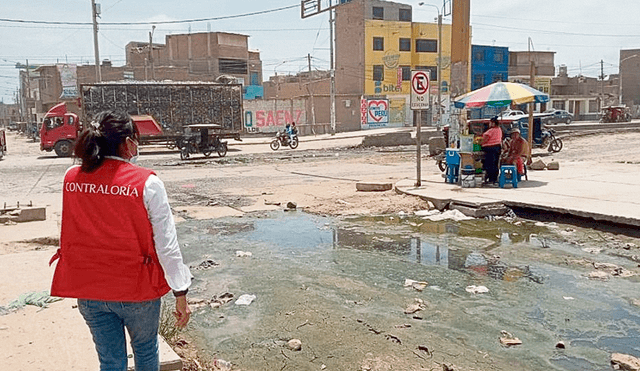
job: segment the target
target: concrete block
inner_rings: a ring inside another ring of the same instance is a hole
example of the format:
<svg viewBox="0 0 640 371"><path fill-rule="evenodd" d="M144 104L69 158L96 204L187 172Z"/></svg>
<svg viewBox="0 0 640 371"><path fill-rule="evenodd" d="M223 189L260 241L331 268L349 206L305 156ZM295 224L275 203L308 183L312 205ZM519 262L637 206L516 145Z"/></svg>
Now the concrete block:
<svg viewBox="0 0 640 371"><path fill-rule="evenodd" d="M555 161L554 161L547 163L547 169L550 170L559 170L560 167L559 162Z"/></svg>
<svg viewBox="0 0 640 371"><path fill-rule="evenodd" d="M16 222L42 221L46 220L46 207L28 207L15 210L17 211L17 218Z"/></svg>
<svg viewBox="0 0 640 371"><path fill-rule="evenodd" d="M505 215L509 210L506 206L498 204L494 204L483 206L475 207L459 204L452 202L448 207L453 210L457 210L463 213L464 215L477 218L483 218L487 216L496 216Z"/></svg>
<svg viewBox="0 0 640 371"><path fill-rule="evenodd" d="M160 361L160 371L175 371L182 370L183 364L181 359L166 342L159 334L158 336L159 345ZM132 349L130 345L129 337L127 332L127 353L132 356L128 359L128 371L134 371L135 368Z"/></svg>
<svg viewBox="0 0 640 371"><path fill-rule="evenodd" d="M542 170L546 169L547 166L542 159L538 159L535 161L530 165L529 166L530 169L535 170Z"/></svg>
<svg viewBox="0 0 640 371"><path fill-rule="evenodd" d="M356 183L356 187L357 191L370 192L375 191L373 192L387 191L393 189L393 184L391 183L372 183L358 182L360 183Z"/></svg>

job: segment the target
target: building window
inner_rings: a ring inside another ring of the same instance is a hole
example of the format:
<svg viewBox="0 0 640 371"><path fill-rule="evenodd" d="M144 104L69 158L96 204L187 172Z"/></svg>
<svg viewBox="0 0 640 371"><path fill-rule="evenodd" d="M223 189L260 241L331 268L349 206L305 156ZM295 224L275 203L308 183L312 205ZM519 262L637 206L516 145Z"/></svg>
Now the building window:
<svg viewBox="0 0 640 371"><path fill-rule="evenodd" d="M484 75L480 74L475 74L473 77L473 85L474 89L477 89L484 86Z"/></svg>
<svg viewBox="0 0 640 371"><path fill-rule="evenodd" d="M373 80L376 81L384 81L384 66L382 65L374 65L373 68Z"/></svg>
<svg viewBox="0 0 640 371"><path fill-rule="evenodd" d="M219 73L236 74L242 74L246 75L248 72L247 60L235 59L219 58L218 62L219 62Z"/></svg>
<svg viewBox="0 0 640 371"><path fill-rule="evenodd" d="M402 72L402 81L410 81L411 79L411 67L409 66L401 66Z"/></svg>
<svg viewBox="0 0 640 371"><path fill-rule="evenodd" d="M373 40L373 50L380 51L384 51L384 38L382 37L374 37Z"/></svg>
<svg viewBox="0 0 640 371"><path fill-rule="evenodd" d="M373 19L379 20L383 20L384 18L384 8L382 7L373 7Z"/></svg>
<svg viewBox="0 0 640 371"><path fill-rule="evenodd" d="M412 20L412 18L411 9L401 9L403 8L399 9L399 21L411 22Z"/></svg>
<svg viewBox="0 0 640 371"><path fill-rule="evenodd" d="M416 52L433 52L433 53L437 52L438 44L437 40L433 39L417 39L416 42Z"/></svg>
<svg viewBox="0 0 640 371"><path fill-rule="evenodd" d="M429 77L430 81L437 81L437 67L433 66L417 66L416 65L415 70L425 71L429 71Z"/></svg>
<svg viewBox="0 0 640 371"><path fill-rule="evenodd" d="M504 59L504 56L502 51L495 51L494 56L494 62L501 63L503 63Z"/></svg>
<svg viewBox="0 0 640 371"><path fill-rule="evenodd" d="M480 62L484 61L485 59L485 55L484 50L477 50L474 54L474 60Z"/></svg>
<svg viewBox="0 0 640 371"><path fill-rule="evenodd" d="M399 51L411 51L411 39L409 38L400 38L399 41Z"/></svg>
<svg viewBox="0 0 640 371"><path fill-rule="evenodd" d="M495 82L504 81L502 77L502 74L493 74L493 82Z"/></svg>

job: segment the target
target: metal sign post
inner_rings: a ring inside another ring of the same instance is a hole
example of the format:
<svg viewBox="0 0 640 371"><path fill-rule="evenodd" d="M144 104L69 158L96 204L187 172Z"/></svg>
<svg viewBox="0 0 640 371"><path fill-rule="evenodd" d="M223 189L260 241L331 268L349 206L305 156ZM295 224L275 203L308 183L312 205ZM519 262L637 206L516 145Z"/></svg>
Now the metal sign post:
<svg viewBox="0 0 640 371"><path fill-rule="evenodd" d="M421 133L422 109L428 109L430 104L430 98L429 93L430 81L426 71L412 71L411 84L411 89L410 108L417 111L416 135L417 155L417 176L415 186L420 188L421 184L421 146L422 142L421 137Z"/></svg>

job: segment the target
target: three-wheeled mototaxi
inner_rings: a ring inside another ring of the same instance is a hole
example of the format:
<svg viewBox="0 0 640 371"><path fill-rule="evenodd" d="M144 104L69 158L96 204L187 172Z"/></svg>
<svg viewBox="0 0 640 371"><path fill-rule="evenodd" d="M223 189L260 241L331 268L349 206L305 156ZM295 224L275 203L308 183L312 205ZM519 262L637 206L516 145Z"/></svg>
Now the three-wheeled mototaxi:
<svg viewBox="0 0 640 371"><path fill-rule="evenodd" d="M221 140L224 136L221 132L222 125L212 124L194 124L186 126L187 130L177 145L180 149L180 156L182 160L190 159L190 155L201 152L205 157L209 157L215 150L219 157L224 157L228 151L227 142Z"/></svg>

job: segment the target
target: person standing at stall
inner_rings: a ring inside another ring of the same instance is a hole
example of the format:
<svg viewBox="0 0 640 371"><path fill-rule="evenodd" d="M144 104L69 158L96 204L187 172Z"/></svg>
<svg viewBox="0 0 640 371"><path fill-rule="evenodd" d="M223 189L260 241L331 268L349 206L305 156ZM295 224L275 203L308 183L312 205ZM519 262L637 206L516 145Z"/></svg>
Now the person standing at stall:
<svg viewBox="0 0 640 371"><path fill-rule="evenodd" d="M497 116L495 116L490 119L488 130L483 133L482 138L482 147L484 154L484 160L483 165L487 175L486 183L493 183L497 182L499 173L499 162L502 145L502 130L499 126Z"/></svg>
<svg viewBox="0 0 640 371"><path fill-rule="evenodd" d="M91 332L102 370L127 370L125 327L131 339L136 370L159 370L159 354L158 331L162 296L174 290L176 326L180 328L186 326L191 316L186 297L191 281L190 269L184 264L176 235L176 231L164 185L153 171L134 165L138 152L139 131L128 115L109 111L100 113L96 123L89 124L78 138L73 152L82 164L69 167L64 178L60 247L49 263L58 260L51 287L51 296L77 298L78 308Z"/></svg>

